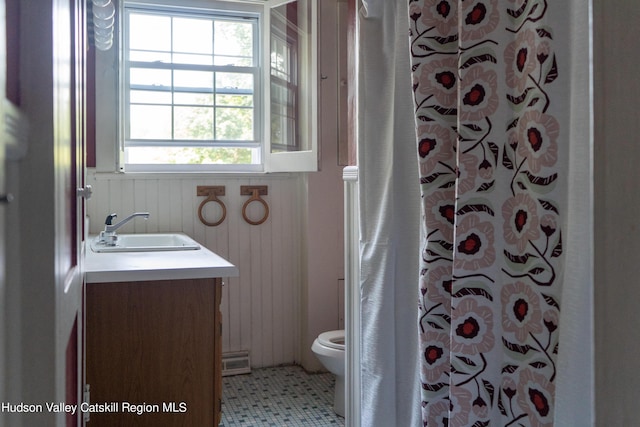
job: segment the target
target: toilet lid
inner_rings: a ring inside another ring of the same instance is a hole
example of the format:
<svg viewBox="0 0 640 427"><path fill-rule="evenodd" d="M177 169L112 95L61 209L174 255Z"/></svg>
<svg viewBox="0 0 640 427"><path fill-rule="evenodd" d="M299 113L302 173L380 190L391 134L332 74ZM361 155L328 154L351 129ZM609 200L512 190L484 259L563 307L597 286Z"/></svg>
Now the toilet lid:
<svg viewBox="0 0 640 427"><path fill-rule="evenodd" d="M318 336L318 340L320 344L327 347L336 349L341 350L345 349L345 330L336 330L322 333Z"/></svg>

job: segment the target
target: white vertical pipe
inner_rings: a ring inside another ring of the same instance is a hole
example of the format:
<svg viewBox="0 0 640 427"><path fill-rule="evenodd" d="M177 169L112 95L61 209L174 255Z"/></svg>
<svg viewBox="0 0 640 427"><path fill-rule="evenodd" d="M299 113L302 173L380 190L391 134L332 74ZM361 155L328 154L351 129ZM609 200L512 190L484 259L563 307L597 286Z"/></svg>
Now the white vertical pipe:
<svg viewBox="0 0 640 427"><path fill-rule="evenodd" d="M361 391L360 386L360 296L359 229L358 166L348 166L343 169L344 191L344 205L345 213L344 217L345 255L345 323L346 345L346 387L345 394L346 398L345 407L346 412L345 425L352 427L360 427L360 395Z"/></svg>

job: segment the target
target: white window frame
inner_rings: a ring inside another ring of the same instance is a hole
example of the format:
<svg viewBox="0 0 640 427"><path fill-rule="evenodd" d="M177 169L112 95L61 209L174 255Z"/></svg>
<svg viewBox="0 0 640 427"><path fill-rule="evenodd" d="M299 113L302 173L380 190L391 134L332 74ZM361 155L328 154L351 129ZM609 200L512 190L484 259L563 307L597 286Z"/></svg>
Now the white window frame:
<svg viewBox="0 0 640 427"><path fill-rule="evenodd" d="M177 5L181 7L200 8L221 11L237 11L250 14L257 12L260 37L258 49L259 71L262 75L254 87L255 96L254 100L255 104L254 126L258 129L257 136L261 144L261 163L246 165L199 165L179 164L175 165L155 164L125 164L124 145L124 126L119 126L119 148L118 165L121 172L205 172L209 173L226 172L255 173L288 172L309 172L318 170L318 50L318 11L317 0L307 0L311 11L310 29L311 45L308 61L309 84L304 88L308 91L304 95L314 102L308 102L309 110L307 114L310 126L305 126L310 130L299 137L306 138L303 145L308 148L303 151L272 152L270 144L270 19L270 9L296 0L269 0L265 1L221 0L216 1L198 0L132 0L120 4L120 16L123 17L124 4L142 4L146 7ZM126 110L125 85L120 85L119 106L119 123L126 123L123 116ZM119 53L119 79L124 78L124 48ZM120 40L121 46L124 40Z"/></svg>
<svg viewBox="0 0 640 427"><path fill-rule="evenodd" d="M302 145L310 147L304 151L272 152L270 143L266 143L265 168L270 172L307 171L318 171L318 165L318 49L318 9L316 0L309 0L312 18L310 24L311 48L308 73L311 83L306 87L310 92L301 95L316 101L309 102L310 109L308 113L311 131L306 135L300 135L301 139L306 138ZM265 133L270 139L270 119L271 115L270 106L270 57L266 54L264 69L264 76L263 80L265 97L264 116ZM292 2L288 0L267 0L265 4L265 12L263 18L265 22L263 28L264 32L262 40L263 46L263 53L270 52L270 9Z"/></svg>

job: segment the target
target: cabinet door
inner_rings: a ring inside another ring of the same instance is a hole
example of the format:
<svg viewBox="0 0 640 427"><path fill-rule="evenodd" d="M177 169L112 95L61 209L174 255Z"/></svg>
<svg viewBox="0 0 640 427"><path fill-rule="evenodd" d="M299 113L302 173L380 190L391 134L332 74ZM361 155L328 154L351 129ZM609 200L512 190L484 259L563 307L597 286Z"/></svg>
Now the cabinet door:
<svg viewBox="0 0 640 427"><path fill-rule="evenodd" d="M115 402L119 404L114 413L92 413L90 422L93 427L124 425L147 426L212 426L218 415L220 384L219 378L220 356L217 348L219 291L213 278L192 280L87 284L87 381L90 385L91 401L97 404Z"/></svg>
<svg viewBox="0 0 640 427"><path fill-rule="evenodd" d="M222 293L221 284L221 279L217 279L215 289L216 289L214 306L216 322L215 321L214 336L214 357L215 361L214 368L214 380L215 392L214 397L215 405L215 422L214 426L218 426L221 421L222 391L222 315L220 309Z"/></svg>

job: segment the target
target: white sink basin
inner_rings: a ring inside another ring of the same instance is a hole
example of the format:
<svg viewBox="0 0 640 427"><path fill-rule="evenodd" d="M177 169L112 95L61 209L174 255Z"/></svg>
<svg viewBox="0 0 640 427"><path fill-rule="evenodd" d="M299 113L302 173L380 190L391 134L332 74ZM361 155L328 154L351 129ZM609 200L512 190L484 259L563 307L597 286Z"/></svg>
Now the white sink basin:
<svg viewBox="0 0 640 427"><path fill-rule="evenodd" d="M166 233L162 234L123 234L119 235L115 246L111 246L100 242L98 236L91 241L91 249L95 252L144 252L167 251L199 250L201 246L186 235L175 233Z"/></svg>

